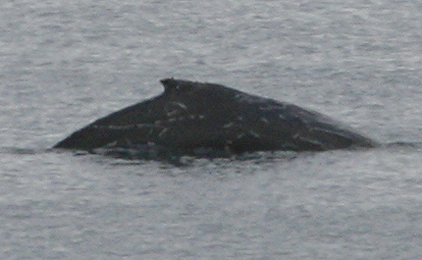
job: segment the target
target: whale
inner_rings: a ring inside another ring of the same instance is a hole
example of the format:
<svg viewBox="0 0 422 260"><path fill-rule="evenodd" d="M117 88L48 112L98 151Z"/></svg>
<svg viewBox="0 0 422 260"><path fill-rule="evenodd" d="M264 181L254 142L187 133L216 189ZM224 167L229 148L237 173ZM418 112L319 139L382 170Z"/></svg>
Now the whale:
<svg viewBox="0 0 422 260"><path fill-rule="evenodd" d="M323 151L340 149L376 147L378 143L355 130L326 115L285 102L250 94L218 84L197 82L171 78L161 79L165 91L160 95L110 114L91 123L55 144L53 148L81 150L94 152L104 149L128 149L135 151L147 158L162 157L172 154L197 156L198 157L228 157L248 152L265 151Z"/></svg>

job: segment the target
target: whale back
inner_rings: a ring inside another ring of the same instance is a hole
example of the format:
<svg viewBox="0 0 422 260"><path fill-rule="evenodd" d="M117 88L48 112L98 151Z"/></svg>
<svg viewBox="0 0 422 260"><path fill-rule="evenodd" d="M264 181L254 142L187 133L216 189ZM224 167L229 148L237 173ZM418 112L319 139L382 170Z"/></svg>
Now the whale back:
<svg viewBox="0 0 422 260"><path fill-rule="evenodd" d="M354 147L374 147L377 143L332 119L319 113L301 108L295 105L244 93L240 91L217 84L195 82L172 79L165 79L160 81L164 87L164 92L156 97L120 110L100 119L77 131L54 146L60 148L90 150L106 146L136 146L140 144L156 145L162 147L168 147L184 154L191 154L198 150L211 148L226 151L230 153L240 153L248 151L271 150L317 151Z"/></svg>

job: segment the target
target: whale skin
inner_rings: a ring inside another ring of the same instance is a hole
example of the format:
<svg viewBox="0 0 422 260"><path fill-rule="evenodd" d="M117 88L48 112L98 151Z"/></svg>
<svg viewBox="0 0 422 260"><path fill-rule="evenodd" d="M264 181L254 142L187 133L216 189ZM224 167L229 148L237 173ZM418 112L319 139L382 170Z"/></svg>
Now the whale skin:
<svg viewBox="0 0 422 260"><path fill-rule="evenodd" d="M142 151L148 155L157 154L163 151L184 155L209 156L211 151L219 151L217 155L222 157L246 152L282 150L287 151L321 151L359 147L373 147L377 145L375 141L367 137L329 117L313 111L304 109L295 105L249 94L218 84L195 82L169 78L160 80L165 89L161 95L125 108L95 121L75 132L56 144L53 148L71 149L93 151L103 148L126 148Z"/></svg>

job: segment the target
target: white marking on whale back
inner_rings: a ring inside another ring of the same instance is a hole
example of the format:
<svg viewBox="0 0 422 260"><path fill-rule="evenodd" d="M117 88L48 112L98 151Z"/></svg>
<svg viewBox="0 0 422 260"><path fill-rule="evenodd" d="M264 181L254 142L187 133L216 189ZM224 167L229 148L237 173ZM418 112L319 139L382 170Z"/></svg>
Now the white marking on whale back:
<svg viewBox="0 0 422 260"><path fill-rule="evenodd" d="M266 124L269 124L270 122L266 117L262 117L258 120Z"/></svg>
<svg viewBox="0 0 422 260"><path fill-rule="evenodd" d="M136 124L136 127L141 128L150 128L155 127L155 124L147 124L139 123L141 124Z"/></svg>
<svg viewBox="0 0 422 260"><path fill-rule="evenodd" d="M236 125L232 122L231 122L229 123L228 123L224 125L223 124L223 128L227 128L225 129L229 128L231 128Z"/></svg>
<svg viewBox="0 0 422 260"><path fill-rule="evenodd" d="M159 138L161 138L168 132L168 128L164 128L158 135Z"/></svg>
<svg viewBox="0 0 422 260"><path fill-rule="evenodd" d="M254 137L258 139L262 137L259 134L252 130L250 130L246 132L243 132L237 135L236 138L236 139L240 139L244 137L249 135Z"/></svg>
<svg viewBox="0 0 422 260"><path fill-rule="evenodd" d="M258 138L258 140L261 136L257 133L251 130L249 131L248 132L248 133L256 138Z"/></svg>
<svg viewBox="0 0 422 260"><path fill-rule="evenodd" d="M170 104L173 104L185 110L187 110L187 106L185 104L178 102L170 102Z"/></svg>

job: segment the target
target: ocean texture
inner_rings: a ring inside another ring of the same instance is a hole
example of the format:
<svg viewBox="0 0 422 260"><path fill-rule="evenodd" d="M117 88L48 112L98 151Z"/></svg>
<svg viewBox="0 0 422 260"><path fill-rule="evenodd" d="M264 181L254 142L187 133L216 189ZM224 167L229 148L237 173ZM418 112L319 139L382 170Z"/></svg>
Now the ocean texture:
<svg viewBox="0 0 422 260"><path fill-rule="evenodd" d="M221 1L91 1L51 2L29 0L25 1L2 1L0 5L0 259L419 259L422 255L422 58L422 4L418 1ZM187 166L180 167L157 161L118 159L106 156L50 150L53 145L74 131L114 111L157 95L163 91L158 80L170 77L222 84L249 93L291 103L323 113L357 129L386 146L365 150L343 150L318 153L265 153L241 160L187 158Z"/></svg>

